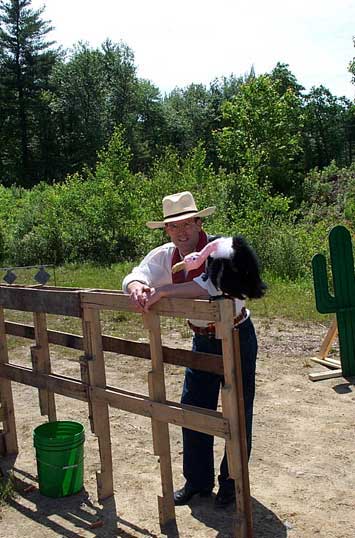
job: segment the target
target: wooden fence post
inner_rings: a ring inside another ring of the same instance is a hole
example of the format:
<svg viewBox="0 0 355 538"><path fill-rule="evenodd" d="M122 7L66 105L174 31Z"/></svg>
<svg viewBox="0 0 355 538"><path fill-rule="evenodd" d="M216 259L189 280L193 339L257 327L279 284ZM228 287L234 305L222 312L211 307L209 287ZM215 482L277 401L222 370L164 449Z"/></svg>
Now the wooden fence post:
<svg viewBox="0 0 355 538"><path fill-rule="evenodd" d="M31 347L31 353L33 368L34 372L38 373L51 374L51 369L49 348L46 319L46 314L35 312L33 314L36 345ZM44 389L39 389L39 399L41 415L47 415L50 422L56 420L56 410L54 393Z"/></svg>
<svg viewBox="0 0 355 538"><path fill-rule="evenodd" d="M98 439L101 467L101 471L96 473L98 494L99 501L113 495L113 472L109 415L109 407L107 402L92 399L91 390L96 387L102 388L106 388L106 379L102 341L100 317L98 310L91 309L84 306L82 322L83 324L83 341L84 355L81 360L81 368L82 380L88 385L88 392L89 414L92 432L96 435Z"/></svg>
<svg viewBox="0 0 355 538"><path fill-rule="evenodd" d="M159 458L163 497L158 496L159 519L161 527L164 527L170 523L175 522L175 510L173 494L173 483L171 461L169 429L169 425L152 418L152 430L154 453ZM151 312L144 314L144 321L145 327L149 332L152 368L148 375L149 395L152 400L162 403L166 403L166 395L164 375L164 369L160 325L160 319L158 315Z"/></svg>
<svg viewBox="0 0 355 538"><path fill-rule="evenodd" d="M248 468L248 461L246 449L246 442L244 408L241 370L239 344L239 338L237 332L233 337L234 313L233 301L225 300L220 302L221 322L218 328L222 339L224 374L225 383L222 392L222 402L223 416L229 420L231 436L226 442L229 476L235 480L236 500L236 511L235 538L252 538L253 534L252 525L252 516L250 498Z"/></svg>
<svg viewBox="0 0 355 538"><path fill-rule="evenodd" d="M18 448L14 407L11 381L0 377L0 406L4 428L3 433L3 437L4 441L2 449L5 453L4 455L18 455ZM8 357L8 353L6 333L5 327L4 312L2 307L0 307L0 364L6 364L9 362Z"/></svg>

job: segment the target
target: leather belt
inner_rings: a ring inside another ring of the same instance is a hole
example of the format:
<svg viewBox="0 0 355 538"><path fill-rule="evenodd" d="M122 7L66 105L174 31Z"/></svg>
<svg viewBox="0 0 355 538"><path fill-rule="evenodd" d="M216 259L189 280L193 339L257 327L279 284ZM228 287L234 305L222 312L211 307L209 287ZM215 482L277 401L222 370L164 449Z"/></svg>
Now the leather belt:
<svg viewBox="0 0 355 538"><path fill-rule="evenodd" d="M194 331L194 333L198 335L202 335L212 337L214 337L216 332L216 328L215 323L210 323L205 327L203 327L197 326L193 324L188 320L188 324L190 328ZM240 314L236 317L234 319L234 325L236 325L246 318L247 316L247 312L245 307L244 306L241 310Z"/></svg>

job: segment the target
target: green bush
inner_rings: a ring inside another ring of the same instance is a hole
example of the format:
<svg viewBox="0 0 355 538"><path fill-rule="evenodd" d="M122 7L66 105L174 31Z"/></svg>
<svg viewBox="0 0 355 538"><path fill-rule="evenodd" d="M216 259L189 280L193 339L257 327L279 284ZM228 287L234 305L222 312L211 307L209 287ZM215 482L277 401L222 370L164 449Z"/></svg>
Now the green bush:
<svg viewBox="0 0 355 538"><path fill-rule="evenodd" d="M1 264L4 262L5 256L5 239L3 230L0 229L0 262Z"/></svg>
<svg viewBox="0 0 355 538"><path fill-rule="evenodd" d="M325 252L327 243L328 230L321 222L316 226L311 227L305 224L296 224L291 220L287 222L276 221L260 228L259 233L253 239L253 245L260 259L263 268L269 270L274 274L286 279L295 280L302 277L311 275L311 261L313 256L319 252Z"/></svg>
<svg viewBox="0 0 355 538"><path fill-rule="evenodd" d="M304 184L304 200L299 210L291 210L293 202L291 198L274 193L266 181L261 185L250 167L242 168L238 174L215 170L206 163L206 152L200 144L184 159L182 159L169 147L163 156L154 163L149 175L133 174L129 171L130 154L123 142L123 131L117 128L106 150L100 152L95 170L69 176L63 183L50 185L42 183L29 190L14 187L6 188L0 185L0 258L3 264L30 265L41 263L75 263L90 262L107 264L140 258L149 250L167 240L163 230L150 231L145 224L148 220L160 220L162 216L161 200L165 195L185 190L192 190L199 208L215 205L218 210L203 222L207 231L226 235L243 234L255 249L261 261L263 268L283 278L295 280L311 274L311 260L314 254L328 251L327 239L330 227L343 222L353 232L355 228L355 166L340 170L333 164L322 171L314 170L306 178Z"/></svg>
<svg viewBox="0 0 355 538"><path fill-rule="evenodd" d="M304 213L307 220L315 222L326 219L333 221L340 220L348 220L349 227L355 227L355 162L349 168L338 168L333 161L330 165L322 170L314 169L307 175L304 181L304 198L301 208Z"/></svg>
<svg viewBox="0 0 355 538"><path fill-rule="evenodd" d="M41 183L29 191L22 190L16 198L16 202L13 208L13 215L11 220L8 224L7 251L7 259L17 265L30 265L40 263L52 263L57 264L63 261L63 250L58 223L60 218L56 200L56 195L55 188L44 183Z"/></svg>

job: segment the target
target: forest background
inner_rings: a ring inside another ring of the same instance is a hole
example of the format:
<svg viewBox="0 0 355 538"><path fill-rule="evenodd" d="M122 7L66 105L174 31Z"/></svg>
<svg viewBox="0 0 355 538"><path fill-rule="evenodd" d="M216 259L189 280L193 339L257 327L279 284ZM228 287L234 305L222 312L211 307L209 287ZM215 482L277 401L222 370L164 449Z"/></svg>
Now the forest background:
<svg viewBox="0 0 355 538"><path fill-rule="evenodd" d="M257 251L264 270L283 280L310 279L310 260L316 252L327 252L327 233L333 225L342 223L355 233L355 105L349 99L333 95L325 86L314 87L307 93L285 63L278 63L271 72L256 76L253 70L240 76L232 75L213 80L210 85L192 84L163 96L152 82L138 77L133 52L124 42L114 43L107 39L98 49L79 42L66 51L49 40L51 24L43 18L43 9L33 10L30 0L1 0L0 5L0 265L57 264L92 262L103 265L136 259L164 240L162 231L152 232L145 227L145 221L161 218L161 198L168 193L190 190L194 193L198 207L217 206L217 212L205 222L207 231L229 235L240 233L245 235ZM355 85L355 58L349 58L349 75Z"/></svg>

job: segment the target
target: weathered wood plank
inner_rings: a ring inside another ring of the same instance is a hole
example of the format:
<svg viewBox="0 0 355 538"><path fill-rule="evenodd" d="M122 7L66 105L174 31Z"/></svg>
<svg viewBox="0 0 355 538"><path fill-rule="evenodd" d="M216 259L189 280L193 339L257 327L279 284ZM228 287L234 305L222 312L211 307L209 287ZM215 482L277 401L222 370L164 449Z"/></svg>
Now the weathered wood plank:
<svg viewBox="0 0 355 538"><path fill-rule="evenodd" d="M60 315L66 315L76 317L81 317L80 296L79 292L70 290L68 291L52 289L21 287L16 287L0 285L0 304L3 308L21 311L50 313Z"/></svg>
<svg viewBox="0 0 355 538"><path fill-rule="evenodd" d="M176 348L171 348L167 346L162 346L163 358L164 363L191 368L223 375L223 361L220 356L206 353L195 352L188 350ZM139 358L150 359L150 348L149 344L110 336L102 335L103 350L111 352ZM78 335L50 330L47 330L49 343L79 350L83 349L82 337ZM32 326L5 321L5 326L7 334L14 336L34 339L34 329Z"/></svg>
<svg viewBox="0 0 355 538"><path fill-rule="evenodd" d="M185 427L226 439L230 437L228 420L224 419L221 413L168 401L164 404L152 401L149 397L108 386L107 388L95 387L90 390L91 398L106 402L112 407L125 411L179 426ZM0 376L13 381L38 388L50 390L58 394L83 401L88 401L87 393L89 388L79 380L55 374L37 374L29 368L9 364L0 366Z"/></svg>
<svg viewBox="0 0 355 538"><path fill-rule="evenodd" d="M311 357L311 360L317 363L329 367L327 368L338 369L341 367L340 362L335 363L335 362L330 361L327 359L321 359L317 357Z"/></svg>
<svg viewBox="0 0 355 538"><path fill-rule="evenodd" d="M220 412L216 412L206 413L206 409L197 407L180 404L175 402L167 401L163 403L152 401L149 397L108 386L105 390L96 386L92 391L92 399L96 398L107 401L112 407L136 414L155 419L178 426L184 427L226 439L230 438L229 424L228 420L224 419Z"/></svg>
<svg viewBox="0 0 355 538"><path fill-rule="evenodd" d="M59 394L81 400L82 401L87 401L87 388L80 380L55 374L34 373L32 369L12 364L0 364L0 376L5 379L14 381L23 384L39 388L40 389L46 389Z"/></svg>
<svg viewBox="0 0 355 538"><path fill-rule="evenodd" d="M169 430L168 424L152 418L152 428L154 452L159 458L162 488L162 497L158 496L158 501L160 525L163 528L169 524L176 521L174 499L174 495L171 459ZM152 369L148 375L149 395L152 400L164 404L166 401L166 393L164 375L164 369L159 316L152 311L144 315L144 323L149 332L149 337L151 353Z"/></svg>
<svg viewBox="0 0 355 538"><path fill-rule="evenodd" d="M35 312L33 314L36 345L31 347L31 352L34 371L47 374L51 372L50 356L47 329L46 314ZM42 415L47 415L50 421L56 421L56 411L54 393L40 388L39 393L40 410Z"/></svg>
<svg viewBox="0 0 355 538"><path fill-rule="evenodd" d="M326 357L324 360L328 361L327 362L338 366L339 369L341 367L341 363L340 360L331 358L332 357Z"/></svg>
<svg viewBox="0 0 355 538"><path fill-rule="evenodd" d="M243 376L242 372L240 351L239 330L234 327L233 334L234 362L234 367L236 386L236 392L238 407L239 430L240 434L239 440L241 456L242 475L244 502L244 508L247 525L247 536L252 538L253 530L253 523L250 490L247 443L247 438L245 416L245 411L243 391Z"/></svg>
<svg viewBox="0 0 355 538"><path fill-rule="evenodd" d="M217 303L213 301L203 300L198 300L171 298L163 298L151 308L151 311L159 315L177 317L197 319L212 321L219 321L219 311ZM104 292L90 292L81 292L81 303L89 308L104 310L119 310L135 312L134 306L130 300L128 295L122 293Z"/></svg>
<svg viewBox="0 0 355 538"><path fill-rule="evenodd" d="M253 535L251 518L247 516L251 513L250 500L250 494L248 490L248 483L245 483L246 470L242 467L247 465L243 451L246 441L243 437L244 432L241 426L240 407L240 402L243 398L243 391L240 394L242 379L237 380L237 372L236 370L237 362L241 358L234 355L239 351L235 347L233 336L234 314L233 309L233 305L231 301L224 301L220 303L221 315L221 322L219 329L222 339L222 343L225 385L222 390L222 402L223 416L229 420L231 435L231 439L226 441L229 474L235 480L236 502L236 516L234 533L236 538L252 538Z"/></svg>
<svg viewBox="0 0 355 538"><path fill-rule="evenodd" d="M82 290L75 288L37 287L0 285L0 304L5 308L22 311L43 312L77 317L81 317L80 305L95 309L119 310L135 312L134 307L128 296L122 292L110 290ZM217 302L204 299L190 300L192 299L164 298L152 307L152 311L160 315L215 321L219 321L219 311Z"/></svg>
<svg viewBox="0 0 355 538"><path fill-rule="evenodd" d="M340 370L335 370L328 372L309 373L309 379L312 381L316 381L330 379L340 377L342 377L343 373L342 374L342 369L338 369Z"/></svg>
<svg viewBox="0 0 355 538"><path fill-rule="evenodd" d="M89 385L88 400L89 398L89 409L93 433L97 436L98 440L101 466L101 470L96 473L98 493L98 499L103 500L113 495L113 471L110 430L109 408L107 402L98 400L92 400L90 390L96 387L106 388L106 380L104 359L102 343L100 317L99 311L90 309L84 307L82 320L83 330L83 339L84 355L82 363L82 373L84 381L86 379ZM85 366L87 371L84 374Z"/></svg>
<svg viewBox="0 0 355 538"><path fill-rule="evenodd" d="M336 318L334 318L322 343L318 355L319 358L324 359L328 354L332 346L333 342L337 336L338 332L337 322Z"/></svg>
<svg viewBox="0 0 355 538"><path fill-rule="evenodd" d="M11 382L9 379L0 378L0 402L4 412L4 417L3 421L4 431L3 430L4 437L5 453L8 455L18 455L18 449L15 414ZM8 365L8 354L7 341L5 327L4 313L3 308L0 307L0 366L2 367Z"/></svg>

